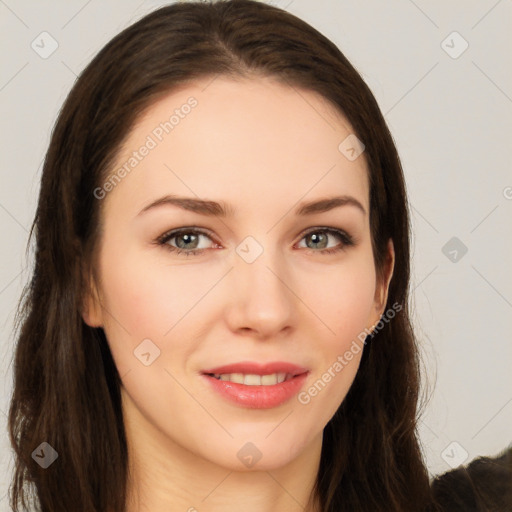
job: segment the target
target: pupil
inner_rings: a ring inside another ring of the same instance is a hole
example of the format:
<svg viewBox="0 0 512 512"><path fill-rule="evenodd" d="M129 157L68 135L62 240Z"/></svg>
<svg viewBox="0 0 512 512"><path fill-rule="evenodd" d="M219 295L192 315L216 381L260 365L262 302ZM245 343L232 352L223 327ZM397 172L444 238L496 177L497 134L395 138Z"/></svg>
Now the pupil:
<svg viewBox="0 0 512 512"><path fill-rule="evenodd" d="M318 239L322 237L326 238L325 237L325 235L320 235L320 237L316 234L311 234L313 235L310 235L312 240L314 244L318 244L322 242Z"/></svg>
<svg viewBox="0 0 512 512"><path fill-rule="evenodd" d="M180 235L182 236L178 237L178 240L182 239L185 240L185 244L181 243L178 243L178 247L179 246L182 248L186 248L186 243L191 241L191 239L193 239L195 235L186 234L184 235Z"/></svg>

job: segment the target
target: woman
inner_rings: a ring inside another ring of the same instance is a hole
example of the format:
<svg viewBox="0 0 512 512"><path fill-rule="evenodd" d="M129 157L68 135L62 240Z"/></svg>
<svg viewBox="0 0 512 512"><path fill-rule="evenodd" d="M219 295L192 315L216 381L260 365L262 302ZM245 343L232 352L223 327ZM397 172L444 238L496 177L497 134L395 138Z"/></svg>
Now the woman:
<svg viewBox="0 0 512 512"><path fill-rule="evenodd" d="M304 22L275 7L248 0L234 0L210 4L182 3L158 9L122 32L106 45L79 77L60 112L44 165L34 229L36 237L35 270L20 312L9 426L16 457L12 505L28 500L31 485L42 510L56 512L73 510L118 512L194 510L295 511L424 511L430 502L429 482L416 431L419 385L418 354L408 312L409 256L409 218L403 175L394 143L375 99L361 77L334 44Z"/></svg>

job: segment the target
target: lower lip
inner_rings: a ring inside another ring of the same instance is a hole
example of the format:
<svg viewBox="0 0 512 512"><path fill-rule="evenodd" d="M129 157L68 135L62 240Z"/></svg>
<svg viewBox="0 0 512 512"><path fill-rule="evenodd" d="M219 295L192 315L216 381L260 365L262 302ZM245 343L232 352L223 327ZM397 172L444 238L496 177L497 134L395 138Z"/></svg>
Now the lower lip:
<svg viewBox="0 0 512 512"><path fill-rule="evenodd" d="M273 385L260 385L252 386L225 381L220 380L203 373L203 377L207 379L214 390L230 401L244 407L258 409L264 409L276 407L283 404L299 392L304 383L308 373L306 372L281 383Z"/></svg>

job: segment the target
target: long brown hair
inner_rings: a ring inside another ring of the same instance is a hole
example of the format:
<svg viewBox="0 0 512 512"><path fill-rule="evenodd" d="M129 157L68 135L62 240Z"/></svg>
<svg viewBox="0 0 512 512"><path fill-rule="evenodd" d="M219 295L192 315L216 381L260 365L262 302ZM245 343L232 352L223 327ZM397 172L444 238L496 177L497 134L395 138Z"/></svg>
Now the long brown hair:
<svg viewBox="0 0 512 512"><path fill-rule="evenodd" d="M402 168L393 140L375 99L365 82L336 46L307 23L278 8L252 0L235 0L210 3L176 3L152 12L114 37L83 71L70 92L59 115L44 162L38 206L29 239L36 236L35 263L32 279L25 289L16 315L17 342L14 361L14 389L9 411L9 434L15 453L15 470L10 494L13 511L34 499L45 512L124 512L127 481L127 448L120 397L121 382L102 329L86 326L80 314L89 270L93 269L95 251L100 235L100 203L92 192L109 176L116 154L137 119L153 103L179 85L195 79L221 75L234 77L267 76L289 85L319 93L348 119L355 133L364 144L370 184L370 223L375 266L379 278L383 274L388 238L393 239L396 257L394 274L389 287L388 304L401 304L401 311L368 341L356 378L346 398L324 430L320 467L314 491L324 511L421 511L429 500L429 481L418 440L419 358L408 311L409 264L409 215ZM31 453L44 441L58 452L58 460L45 470L34 461Z"/></svg>

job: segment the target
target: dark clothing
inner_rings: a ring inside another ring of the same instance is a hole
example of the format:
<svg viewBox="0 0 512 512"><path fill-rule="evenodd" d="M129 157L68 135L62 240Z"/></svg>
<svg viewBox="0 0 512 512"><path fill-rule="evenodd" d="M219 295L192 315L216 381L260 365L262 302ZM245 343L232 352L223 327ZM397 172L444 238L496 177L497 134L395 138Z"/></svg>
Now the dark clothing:
<svg viewBox="0 0 512 512"><path fill-rule="evenodd" d="M443 512L512 512L512 446L499 456L493 458L489 457L480 457L474 460L468 465L457 468L435 478L431 484L432 490L437 506L436 511Z"/></svg>

